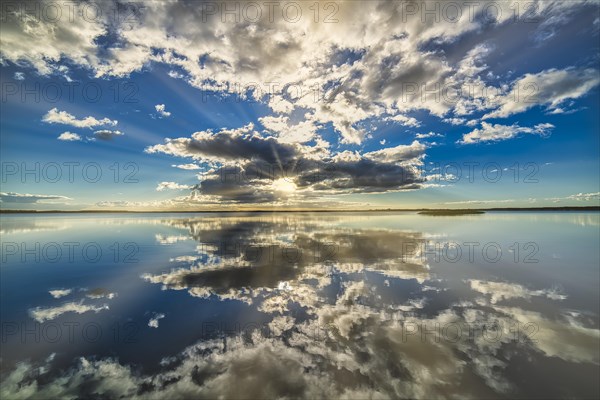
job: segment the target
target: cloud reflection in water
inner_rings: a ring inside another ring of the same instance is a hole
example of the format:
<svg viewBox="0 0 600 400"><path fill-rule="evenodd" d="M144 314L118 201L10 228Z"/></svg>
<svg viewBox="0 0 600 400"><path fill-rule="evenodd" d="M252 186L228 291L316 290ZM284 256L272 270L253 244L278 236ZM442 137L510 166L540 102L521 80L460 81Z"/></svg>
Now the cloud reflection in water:
<svg viewBox="0 0 600 400"><path fill-rule="evenodd" d="M23 362L3 379L2 396L21 397L91 396L157 398L211 397L240 398L383 398L502 397L525 396L540 392L552 396L597 394L597 388L549 381L544 389L526 379L543 362L544 372L557 374L567 366L574 372L563 374L568 383L578 382L574 374L586 376L598 372L600 339L596 315L592 317L561 306L570 296L558 287L536 287L500 278L470 279L460 275L452 285L436 274L443 265L428 265L428 256L421 254L423 244L437 235L408 229L357 227L351 216L323 217L318 215L262 216L211 217L161 219L161 224L177 230L174 241L163 233L155 233L155 246L178 246L184 242L195 241L196 252L167 257L163 270L139 274L146 285L159 285L164 293L187 291L192 297L211 303L242 302L269 322L240 325L235 331L219 332L163 360L158 372L147 374L114 358L82 357L66 372L55 371L52 357L40 364ZM154 313L148 325L159 333L173 318L161 320L173 305L165 303L161 313ZM216 317L236 320L236 315L220 315Z"/></svg>

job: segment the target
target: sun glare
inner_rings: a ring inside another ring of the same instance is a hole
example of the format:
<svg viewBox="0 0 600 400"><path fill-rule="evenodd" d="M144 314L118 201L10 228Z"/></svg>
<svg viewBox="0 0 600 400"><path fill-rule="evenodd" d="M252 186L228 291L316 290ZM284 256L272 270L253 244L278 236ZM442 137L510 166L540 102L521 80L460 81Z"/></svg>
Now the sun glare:
<svg viewBox="0 0 600 400"><path fill-rule="evenodd" d="M272 183L272 187L274 191L289 193L291 193L295 192L297 188L295 184L291 181L284 178L281 178L276 180Z"/></svg>

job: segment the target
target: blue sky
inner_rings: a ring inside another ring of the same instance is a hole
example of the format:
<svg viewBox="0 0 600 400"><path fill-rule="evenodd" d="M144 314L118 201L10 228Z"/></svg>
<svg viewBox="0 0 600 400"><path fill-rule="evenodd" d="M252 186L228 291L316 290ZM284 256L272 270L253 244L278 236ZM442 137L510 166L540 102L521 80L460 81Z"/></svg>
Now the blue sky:
<svg viewBox="0 0 600 400"><path fill-rule="evenodd" d="M117 3L94 3L101 12L94 18L49 15L46 1L31 9L2 7L1 67L2 103L1 117L2 209L125 209L136 210L280 208L437 208L599 205L599 41L600 19L598 2L542 2L530 10L531 2L519 3L519 11L503 3L481 3L467 16L467 3L456 2L463 13L455 19L442 3L430 2L431 15L422 3L407 9L405 3L337 2L333 21L325 21L326 4L321 4L319 16L303 2L297 20L276 11L271 21L263 8L261 18L251 17L244 3L203 3L198 2L152 3L122 13L126 18L114 18ZM490 4L502 11L491 18ZM238 15L223 13L224 8L238 10ZM83 11L90 7L83 3L73 6ZM280 2L279 7L287 10L290 2Z"/></svg>

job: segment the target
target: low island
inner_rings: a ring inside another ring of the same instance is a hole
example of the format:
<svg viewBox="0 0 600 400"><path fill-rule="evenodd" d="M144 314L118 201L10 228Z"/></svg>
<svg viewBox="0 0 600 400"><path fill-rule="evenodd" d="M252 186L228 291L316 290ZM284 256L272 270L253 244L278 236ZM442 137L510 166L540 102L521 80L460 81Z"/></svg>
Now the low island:
<svg viewBox="0 0 600 400"><path fill-rule="evenodd" d="M421 215L438 216L456 216L463 215L480 214L484 214L485 212L480 210L476 210L456 209L457 210L451 209L446 210L424 210L417 213Z"/></svg>

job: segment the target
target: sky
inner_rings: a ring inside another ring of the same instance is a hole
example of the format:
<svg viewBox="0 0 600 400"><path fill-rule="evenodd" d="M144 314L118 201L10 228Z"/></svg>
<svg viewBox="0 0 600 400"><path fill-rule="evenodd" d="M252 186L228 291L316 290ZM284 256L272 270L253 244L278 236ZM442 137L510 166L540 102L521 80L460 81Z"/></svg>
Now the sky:
<svg viewBox="0 0 600 400"><path fill-rule="evenodd" d="M202 2L198 1L116 2L2 2L0 36L1 107L1 209L74 210L183 210L445 208L581 206L600 205L599 83L600 5L597 1L457 2Z"/></svg>

